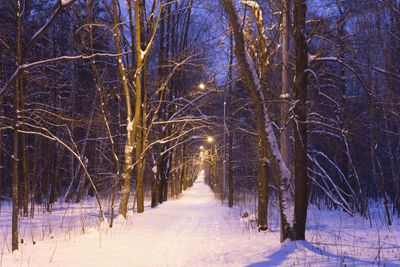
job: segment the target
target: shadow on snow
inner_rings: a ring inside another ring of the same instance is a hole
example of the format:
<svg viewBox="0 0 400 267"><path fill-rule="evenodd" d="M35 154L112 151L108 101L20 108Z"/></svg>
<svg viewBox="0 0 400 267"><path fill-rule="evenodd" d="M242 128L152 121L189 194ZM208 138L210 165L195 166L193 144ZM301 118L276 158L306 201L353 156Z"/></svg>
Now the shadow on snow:
<svg viewBox="0 0 400 267"><path fill-rule="evenodd" d="M289 260L289 256L297 251L302 250L301 254L291 260L301 264L303 260L305 261L309 257L311 258L311 261L306 263L313 264L317 264L331 266L340 266L348 264L363 266L369 265L380 264L384 266L399 266L398 264L388 260L381 261L380 263L378 258L373 259L369 260L361 259L346 255L337 255L331 252L322 249L316 246L309 242L305 241L287 241L282 245L280 249L269 255L265 261L257 262L248 265L245 267L257 267L274 266L278 266L282 264L287 260ZM312 254L305 255L307 251L327 258L322 263L320 259L312 259L313 258ZM304 257L300 259L298 257L304 254Z"/></svg>

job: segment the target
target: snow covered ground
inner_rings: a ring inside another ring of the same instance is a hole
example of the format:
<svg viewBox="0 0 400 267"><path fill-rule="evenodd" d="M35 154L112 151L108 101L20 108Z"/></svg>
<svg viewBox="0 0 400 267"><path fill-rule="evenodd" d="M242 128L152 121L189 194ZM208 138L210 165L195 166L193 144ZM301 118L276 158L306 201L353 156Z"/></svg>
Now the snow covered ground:
<svg viewBox="0 0 400 267"><path fill-rule="evenodd" d="M369 222L358 217L352 217L340 212L321 211L310 208L307 236L308 242L286 242L280 245L278 228L274 224L271 232L257 232L248 221L241 219L239 210L227 208L214 199L214 195L205 183L202 173L192 188L185 192L181 198L169 201L155 209L148 209L145 213L131 215L126 221L118 219L114 228L110 229L104 225L98 225L96 214L93 210L91 204L70 207L57 210L50 215L43 213L33 220L22 221L21 232L24 243L18 253L10 254L9 221L8 208L3 206L0 217L0 266L60 266L64 267L73 266L119 266L147 266L151 267L162 266L345 266L400 266L400 229L398 220L393 227L387 227L377 213L371 227Z"/></svg>

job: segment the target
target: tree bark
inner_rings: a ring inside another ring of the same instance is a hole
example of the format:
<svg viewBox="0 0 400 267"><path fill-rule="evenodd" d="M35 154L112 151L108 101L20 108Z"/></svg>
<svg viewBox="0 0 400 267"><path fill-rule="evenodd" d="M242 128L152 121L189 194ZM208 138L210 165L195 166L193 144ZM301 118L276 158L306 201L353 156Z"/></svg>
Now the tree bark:
<svg viewBox="0 0 400 267"><path fill-rule="evenodd" d="M19 202L19 169L18 165L19 161L19 152L18 154L19 147L18 120L19 99L20 85L20 79L18 79L16 84L14 108L15 109L14 114L14 119L13 154L13 168L12 191L12 198L13 202L12 211L12 251L18 250L19 241L18 240L18 224Z"/></svg>
<svg viewBox="0 0 400 267"><path fill-rule="evenodd" d="M15 88L14 111L13 155L13 168L12 191L12 198L13 202L12 209L12 251L18 250L19 244L18 234L19 228L18 224L19 202L19 147L19 135L18 131L19 125L19 109L20 95L22 88L22 80L21 76L18 76ZM22 65L22 42L21 35L22 27L21 22L22 10L21 1L17 0L16 13L16 17L17 43L16 48L17 66Z"/></svg>
<svg viewBox="0 0 400 267"><path fill-rule="evenodd" d="M137 130L136 139L136 190L137 212L142 214L144 211L144 181L145 159L145 150L144 150L146 139L145 141L146 114L146 83L147 67L142 58L137 58L139 73L136 73L136 88L140 82L139 88L135 89L141 91L139 95L136 95L136 99L140 97L140 109L139 111L135 105L135 116L139 120L138 125L140 125ZM140 23L139 28L136 24L136 38L140 36L139 40L136 39L136 46L140 48L140 51L146 51L145 21L146 9L145 1L140 1L139 6L136 0L135 5L135 23ZM136 112L140 112L138 116L136 116ZM137 99L136 100L136 105L139 105ZM138 49L137 53L139 53Z"/></svg>
<svg viewBox="0 0 400 267"><path fill-rule="evenodd" d="M281 82L281 99L282 99L280 115L281 117L280 150L282 155L282 158L287 166L292 166L292 147L290 139L290 135L293 129L292 125L288 122L288 118L290 106L289 102L291 98L291 94L290 71L289 72L290 66L289 56L290 54L290 41L289 37L290 31L290 0L282 0L282 11L281 34L281 50L282 58L281 75L282 73Z"/></svg>
<svg viewBox="0 0 400 267"><path fill-rule="evenodd" d="M29 192L28 187L29 189L28 170L28 166L27 151L28 147L27 140L28 142L27 135L25 134L20 134L21 140L21 146L22 174L22 201L23 213L22 213L24 217L28 217L29 213L28 214L29 200ZM23 83L24 83L23 79L23 75L21 73L21 77L20 94L20 106L22 111L26 110L25 109L25 89Z"/></svg>
<svg viewBox="0 0 400 267"><path fill-rule="evenodd" d="M126 129L127 134L124 153L124 162L122 176L122 192L119 210L119 214L126 218L127 208L131 187L132 174L133 162L132 155L134 148L134 138L136 129L138 122L137 120L133 121L133 115L131 105L131 99L126 72L121 54L119 31L119 20L117 0L112 0L113 20L113 33L116 52L118 55L118 70L122 83L125 101L126 115L126 120L127 124ZM140 27L138 22L139 16L139 9L135 10L135 19L137 15L137 21L138 35L140 36ZM139 93L135 98L140 99L140 94L141 90L139 85ZM140 75L135 74L139 77L139 82L140 84ZM136 49L141 50L139 45ZM139 43L140 45L140 37L139 38Z"/></svg>
<svg viewBox="0 0 400 267"><path fill-rule="evenodd" d="M294 240L305 240L305 229L307 216L308 196L307 156L307 126L306 122L307 118L307 108L306 104L307 96L307 87L308 83L306 71L308 64L307 46L306 42L305 29L306 12L307 12L306 0L295 0L294 5L294 34L296 46L296 74L294 90L295 111L294 150L294 164L295 186L295 200L294 227L295 231L294 236Z"/></svg>
<svg viewBox="0 0 400 267"><path fill-rule="evenodd" d="M233 152L233 129L232 124L230 119L228 122L228 165L227 163L228 171L228 206L233 208L233 192L234 194L233 185L233 172L232 168L233 168L232 164ZM231 115L232 105L231 96L233 85L233 65L234 51L233 36L231 32L230 37L230 57L229 64L228 79L229 87L228 85L227 106L227 114L229 118Z"/></svg>

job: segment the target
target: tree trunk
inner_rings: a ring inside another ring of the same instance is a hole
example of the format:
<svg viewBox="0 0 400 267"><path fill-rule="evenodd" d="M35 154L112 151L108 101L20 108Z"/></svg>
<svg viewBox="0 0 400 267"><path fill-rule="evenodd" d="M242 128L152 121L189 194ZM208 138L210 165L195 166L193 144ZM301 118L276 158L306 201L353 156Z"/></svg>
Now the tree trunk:
<svg viewBox="0 0 400 267"><path fill-rule="evenodd" d="M232 124L230 119L228 122L228 165L227 163L228 171L228 206L233 208L233 173L232 168L233 168L232 164L233 152L233 129ZM228 79L229 87L228 85L227 106L227 114L229 118L231 116L232 106L231 96L233 85L233 63L234 51L233 36L231 32L230 37L230 57L229 64Z"/></svg>
<svg viewBox="0 0 400 267"><path fill-rule="evenodd" d="M382 166L378 156L376 158L377 164L379 171L377 174L377 178L378 180L379 186L383 199L383 201L386 219L387 219L387 223L389 226L392 225L392 220L390 215L389 206L389 199L387 194L386 189L385 181Z"/></svg>
<svg viewBox="0 0 400 267"><path fill-rule="evenodd" d="M40 151L40 141L38 136L35 136L35 138L33 148L33 159L31 162L32 165L31 170L31 177L30 190L31 194L30 199L31 204L30 213L30 217L33 218L34 216L35 208L34 210L35 205L37 190L37 182L38 178L37 169L38 164L37 163L39 159Z"/></svg>
<svg viewBox="0 0 400 267"><path fill-rule="evenodd" d="M233 30L235 42L235 53L239 68L239 72L245 85L245 87L251 98L256 112L257 122L257 131L261 139L265 135L267 160L270 162L273 176L275 177L278 190L278 194L281 222L281 242L291 236L292 232L292 222L287 220L293 217L290 207L293 203L292 197L290 193L291 174L281 157L278 145L271 121L268 114L268 110L265 101L265 97L261 87L261 83L254 66L254 64L247 50L245 41L240 22L232 0L223 0L223 4ZM265 160L261 158L258 160Z"/></svg>
<svg viewBox="0 0 400 267"><path fill-rule="evenodd" d="M21 79L18 79L16 86L15 95L14 110L15 108L14 114L14 118L13 155L13 168L12 191L12 198L13 202L12 211L12 251L17 250L19 245L18 234L18 224L19 202L19 170L18 165L19 157L18 153L19 147L18 120L19 99L20 85ZM20 4L18 0L19 6Z"/></svg>
<svg viewBox="0 0 400 267"><path fill-rule="evenodd" d="M308 196L307 156L307 126L306 122L307 118L307 109L306 105L307 95L307 86L308 84L306 70L308 66L308 61L307 48L305 32L305 24L307 8L306 4L306 0L295 0L294 5L294 32L296 47L296 74L294 92L295 110L296 122L295 120L294 141L294 164L295 186L295 195L294 240L305 240L305 229L307 216Z"/></svg>
<svg viewBox="0 0 400 267"><path fill-rule="evenodd" d="M180 182L180 188L179 193L182 193L182 190L186 190L185 186L184 188L185 183L184 182L186 174L186 164L185 160L186 148L186 144L183 144L181 154L182 158L181 159L181 165Z"/></svg>
<svg viewBox="0 0 400 267"><path fill-rule="evenodd" d="M154 208L158 206L158 181L157 177L158 175L156 172L153 176L153 179L151 181L151 207Z"/></svg>
<svg viewBox="0 0 400 267"><path fill-rule="evenodd" d="M122 181L123 183L119 210L119 214L126 218L127 209L131 186L133 162L132 155L134 148L134 141L135 133L138 122L136 115L133 121L133 115L131 107L131 103L130 90L128 84L126 72L121 54L119 31L119 17L118 13L117 0L112 0L113 20L113 25L114 23L113 32L114 40L116 51L118 55L118 70L120 78L121 78L125 101L126 115L126 120L127 124L126 129L127 134L124 153L124 162L122 176ZM136 26L138 31L137 35L139 35L139 43L140 45L140 35L139 14L139 9L135 7L135 18ZM138 92L136 96L140 108L140 95L141 89L139 84L136 88ZM140 84L140 74L135 76L139 81ZM139 45L136 49L141 50Z"/></svg>
<svg viewBox="0 0 400 267"><path fill-rule="evenodd" d="M137 129L136 142L136 181L137 213L144 213L144 186L145 154L145 146L146 108L146 102L145 100L146 96L147 68L145 62L138 58L138 70L141 71L135 75L139 76L139 80L136 76L136 82L140 81L139 87L141 91L136 97L140 97L141 106L139 111L135 106L135 116L139 120L138 124L141 126ZM140 23L139 27L136 27L136 40L140 35L140 39L136 41L136 46L140 47L140 51L145 51L146 47L145 22L146 8L145 1L140 1L140 6L135 2L135 23ZM136 112L140 112L139 116L136 116ZM139 14L136 13L139 7ZM136 106L138 103L136 100Z"/></svg>
<svg viewBox="0 0 400 267"><path fill-rule="evenodd" d="M170 155L167 154L166 161L165 178L165 183L163 195L163 200L165 203L168 199L169 186L170 178L170 168L171 164L170 159L171 161Z"/></svg>
<svg viewBox="0 0 400 267"><path fill-rule="evenodd" d="M268 230L268 202L269 198L268 193L268 184L267 159L267 153L266 148L267 146L265 134L259 134L259 159L258 182L258 212L257 223L260 230ZM262 123L257 123L260 124Z"/></svg>
<svg viewBox="0 0 400 267"><path fill-rule="evenodd" d="M164 146L163 144L161 151L162 156L161 154L159 157L158 171L159 175L158 198L158 200L160 204L164 202L165 197L164 196L165 189L164 189L167 185L166 186L165 167L165 155L163 154L164 150Z"/></svg>
<svg viewBox="0 0 400 267"><path fill-rule="evenodd" d="M29 189L28 191L29 186L28 173L27 151L28 147L27 141L27 135L25 134L20 134L21 140L21 146L22 174L22 199L23 215L24 217L28 217L29 213L28 209L29 205ZM20 106L22 111L26 110L25 109L25 96L24 92L25 90L23 84L21 84L20 93L20 102L21 102ZM23 78L21 74L21 83L24 83ZM22 129L24 129L23 126Z"/></svg>
<svg viewBox="0 0 400 267"><path fill-rule="evenodd" d="M19 245L18 232L19 231L18 222L19 205L18 201L19 195L19 152L19 135L18 131L19 127L19 109L20 95L22 88L22 77L18 76L15 88L14 117L13 156L13 168L12 191L12 198L13 202L12 211L12 251L18 250ZM21 35L22 27L21 22L22 10L21 1L17 0L16 15L17 44L16 49L17 62L17 66L20 66L22 63L22 42Z"/></svg>
<svg viewBox="0 0 400 267"><path fill-rule="evenodd" d="M282 156L282 158L287 166L292 166L292 148L290 139L290 135L293 129L292 125L288 122L288 118L290 106L291 91L290 74L290 63L289 59L290 49L290 43L289 39L290 29L290 0L282 0L282 13L281 32L282 62L281 71L282 75L281 80L281 94L280 98L285 101L281 101L281 109L280 113L281 119L280 145L280 149Z"/></svg>
<svg viewBox="0 0 400 267"><path fill-rule="evenodd" d="M0 149L0 194L0 198L1 200L4 196L5 197L7 190L7 182L5 172L5 166L6 164L5 159L3 155L3 149ZM0 146L3 146L3 132L0 126ZM2 114L3 116L3 107L0 107L0 125L3 125ZM3 100L2 97L1 99L0 97L0 104Z"/></svg>
<svg viewBox="0 0 400 267"><path fill-rule="evenodd" d="M144 188L143 184L144 182L145 160L144 144L145 140L144 133L145 121L145 116L142 116L140 122L141 126L138 130L136 144L136 162L137 160L136 169L136 190L137 212L139 213L143 213L144 211ZM143 115L145 114L143 111Z"/></svg>

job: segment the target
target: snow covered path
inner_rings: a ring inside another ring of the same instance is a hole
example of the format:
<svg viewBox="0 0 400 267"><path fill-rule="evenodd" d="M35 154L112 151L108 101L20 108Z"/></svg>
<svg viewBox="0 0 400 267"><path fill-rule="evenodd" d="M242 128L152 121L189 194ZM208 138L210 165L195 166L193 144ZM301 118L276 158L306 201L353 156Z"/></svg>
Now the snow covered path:
<svg viewBox="0 0 400 267"><path fill-rule="evenodd" d="M307 237L311 242L288 242L281 245L279 241L279 233L277 226L273 226L276 230L272 232L260 233L253 229L249 228L249 224L241 221L238 210L228 208L215 199L213 193L204 182L204 178L201 174L192 188L185 192L181 198L169 201L154 209L148 209L145 213L130 215L127 220L118 220L112 230L105 225L97 228L82 225L85 234L81 235L67 229L52 229L56 233L37 241L36 245L25 241L19 252L13 255L7 252L7 242L3 242L0 263L1 267L27 266L38 267L46 266L75 267L126 267L150 267L213 266L217 267L232 266L247 266L251 267L272 266L370 266L375 265L400 266L400 247L397 239L399 231L397 226L391 229L379 228L379 232L365 226L365 221L358 218L350 218L340 213L309 210L309 219ZM33 228L37 235L48 236L39 228ZM51 218L62 217L54 213ZM29 239L29 234L24 235L25 240ZM78 225L87 219L74 223Z"/></svg>
<svg viewBox="0 0 400 267"><path fill-rule="evenodd" d="M212 192L204 182L203 176L200 175L193 187L186 191L180 199L168 201L156 209L150 209L142 214L135 214L125 222L118 221L112 230L103 227L99 229L86 229L86 234L76 237L72 240L65 240L64 236L60 237L56 235L54 239L23 247L19 255L15 255L13 260L7 253L3 259L3 266L58 266L62 267L75 266L147 266L151 267L162 266L245 266L252 263L265 260L265 251L268 241L265 234L260 234L253 231L248 231L240 220L238 212L233 209L222 206L220 202L216 201Z"/></svg>

